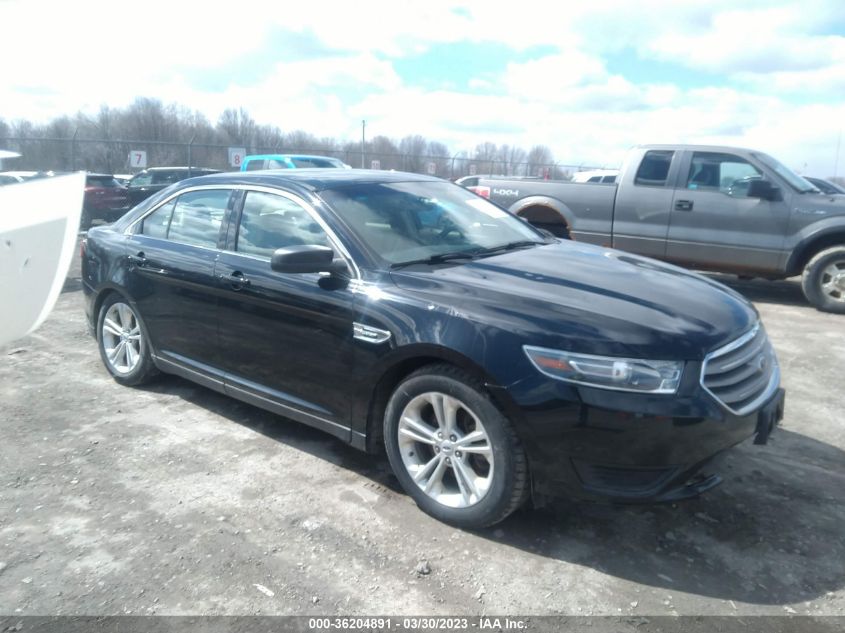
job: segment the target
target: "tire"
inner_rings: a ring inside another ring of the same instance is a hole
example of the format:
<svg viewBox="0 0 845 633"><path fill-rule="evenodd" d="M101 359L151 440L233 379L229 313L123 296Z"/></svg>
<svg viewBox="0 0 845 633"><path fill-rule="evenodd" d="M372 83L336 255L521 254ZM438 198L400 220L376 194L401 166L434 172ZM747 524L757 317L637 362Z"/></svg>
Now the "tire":
<svg viewBox="0 0 845 633"><path fill-rule="evenodd" d="M815 255L804 268L802 280L802 289L807 300L817 309L821 311L841 314L845 314L845 245L839 245L822 251Z"/></svg>
<svg viewBox="0 0 845 633"><path fill-rule="evenodd" d="M99 312L96 331L98 346L103 363L116 382L126 386L135 386L145 383L157 373L153 362L146 328L134 309L125 298L117 294L113 294L104 301Z"/></svg>
<svg viewBox="0 0 845 633"><path fill-rule="evenodd" d="M388 403L384 421L385 446L391 466L404 489L424 512L441 521L465 529L481 529L502 521L526 501L530 488L528 468L524 450L511 425L484 392L481 383L455 367L447 365L432 365L415 372L397 386Z"/></svg>

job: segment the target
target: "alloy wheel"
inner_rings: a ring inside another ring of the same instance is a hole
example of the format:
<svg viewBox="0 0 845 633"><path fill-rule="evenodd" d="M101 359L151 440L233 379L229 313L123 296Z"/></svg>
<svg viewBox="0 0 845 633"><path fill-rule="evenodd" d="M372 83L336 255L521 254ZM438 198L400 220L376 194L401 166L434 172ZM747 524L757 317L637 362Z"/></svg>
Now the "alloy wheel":
<svg viewBox="0 0 845 633"><path fill-rule="evenodd" d="M830 298L836 301L845 303L845 260L840 260L830 264L821 272L820 283L822 292Z"/></svg>
<svg viewBox="0 0 845 633"><path fill-rule="evenodd" d="M119 374L130 374L137 366L141 359L141 353L143 341L139 321L131 307L124 303L118 302L111 305L106 313L102 323L101 337L106 359L112 369Z"/></svg>
<svg viewBox="0 0 845 633"><path fill-rule="evenodd" d="M399 448L404 466L414 483L436 502L448 507L463 508L475 505L485 497L493 481L494 461L492 446L487 432L478 416L463 402L457 398L438 392L426 392L413 398L402 411L397 430Z"/></svg>

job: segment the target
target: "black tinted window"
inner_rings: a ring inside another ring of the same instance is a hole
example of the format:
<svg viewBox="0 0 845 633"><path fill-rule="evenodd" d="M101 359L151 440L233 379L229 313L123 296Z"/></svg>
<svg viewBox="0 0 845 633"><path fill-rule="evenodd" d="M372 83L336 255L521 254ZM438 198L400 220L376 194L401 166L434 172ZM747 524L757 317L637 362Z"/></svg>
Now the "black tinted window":
<svg viewBox="0 0 845 633"><path fill-rule="evenodd" d="M246 171L258 170L262 170L264 167L264 159L253 159L246 162Z"/></svg>
<svg viewBox="0 0 845 633"><path fill-rule="evenodd" d="M639 185L654 186L665 186L674 152L662 150L653 150L646 153L637 171L635 179L635 184Z"/></svg>
<svg viewBox="0 0 845 633"><path fill-rule="evenodd" d="M179 181L187 177L187 171L177 170L166 170L160 171L153 172L152 179L152 184L171 184Z"/></svg>
<svg viewBox="0 0 845 633"><path fill-rule="evenodd" d="M217 246L218 238L227 207L230 194L230 190L206 190L187 193L182 195L177 199L167 237L168 239L182 243L213 248Z"/></svg>
<svg viewBox="0 0 845 633"><path fill-rule="evenodd" d="M238 252L268 257L278 248L297 245L328 245L327 235L319 225L301 205L282 196L261 192L249 191L246 196L237 238L236 248Z"/></svg>
<svg viewBox="0 0 845 633"><path fill-rule="evenodd" d="M86 177L86 185L96 187L110 188L121 187L120 183L111 176L92 176L90 175Z"/></svg>

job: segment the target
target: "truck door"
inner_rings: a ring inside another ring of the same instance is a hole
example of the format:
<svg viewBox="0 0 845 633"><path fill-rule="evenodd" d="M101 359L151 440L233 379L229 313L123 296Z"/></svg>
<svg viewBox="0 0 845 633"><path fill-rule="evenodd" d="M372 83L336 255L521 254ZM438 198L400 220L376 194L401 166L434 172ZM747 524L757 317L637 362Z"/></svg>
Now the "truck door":
<svg viewBox="0 0 845 633"><path fill-rule="evenodd" d="M748 196L750 182L764 178L763 171L744 158L732 153L697 151L687 152L682 166L683 176L674 194L666 253L666 259L688 266L714 270L747 271L773 271L778 269L789 218L789 206L783 201L770 201Z"/></svg>
<svg viewBox="0 0 845 633"><path fill-rule="evenodd" d="M613 217L613 247L659 259L665 256L667 234L675 184L679 170L679 152L661 149L646 151L637 165L636 161L622 171L622 179L618 186Z"/></svg>

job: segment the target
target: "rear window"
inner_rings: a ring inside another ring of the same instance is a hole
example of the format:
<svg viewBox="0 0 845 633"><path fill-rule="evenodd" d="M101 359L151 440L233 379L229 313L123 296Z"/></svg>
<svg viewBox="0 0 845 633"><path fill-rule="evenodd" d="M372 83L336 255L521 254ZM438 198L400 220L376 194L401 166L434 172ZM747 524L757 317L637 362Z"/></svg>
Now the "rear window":
<svg viewBox="0 0 845 633"><path fill-rule="evenodd" d="M315 158L293 158L292 161L297 168L335 168L338 166L332 161L327 159Z"/></svg>
<svg viewBox="0 0 845 633"><path fill-rule="evenodd" d="M634 184L644 186L653 186L664 187L666 183L674 152L669 150L651 150L646 153L637 171Z"/></svg>
<svg viewBox="0 0 845 633"><path fill-rule="evenodd" d="M111 176L92 176L90 175L86 177L86 186L109 188L121 187L122 185Z"/></svg>

